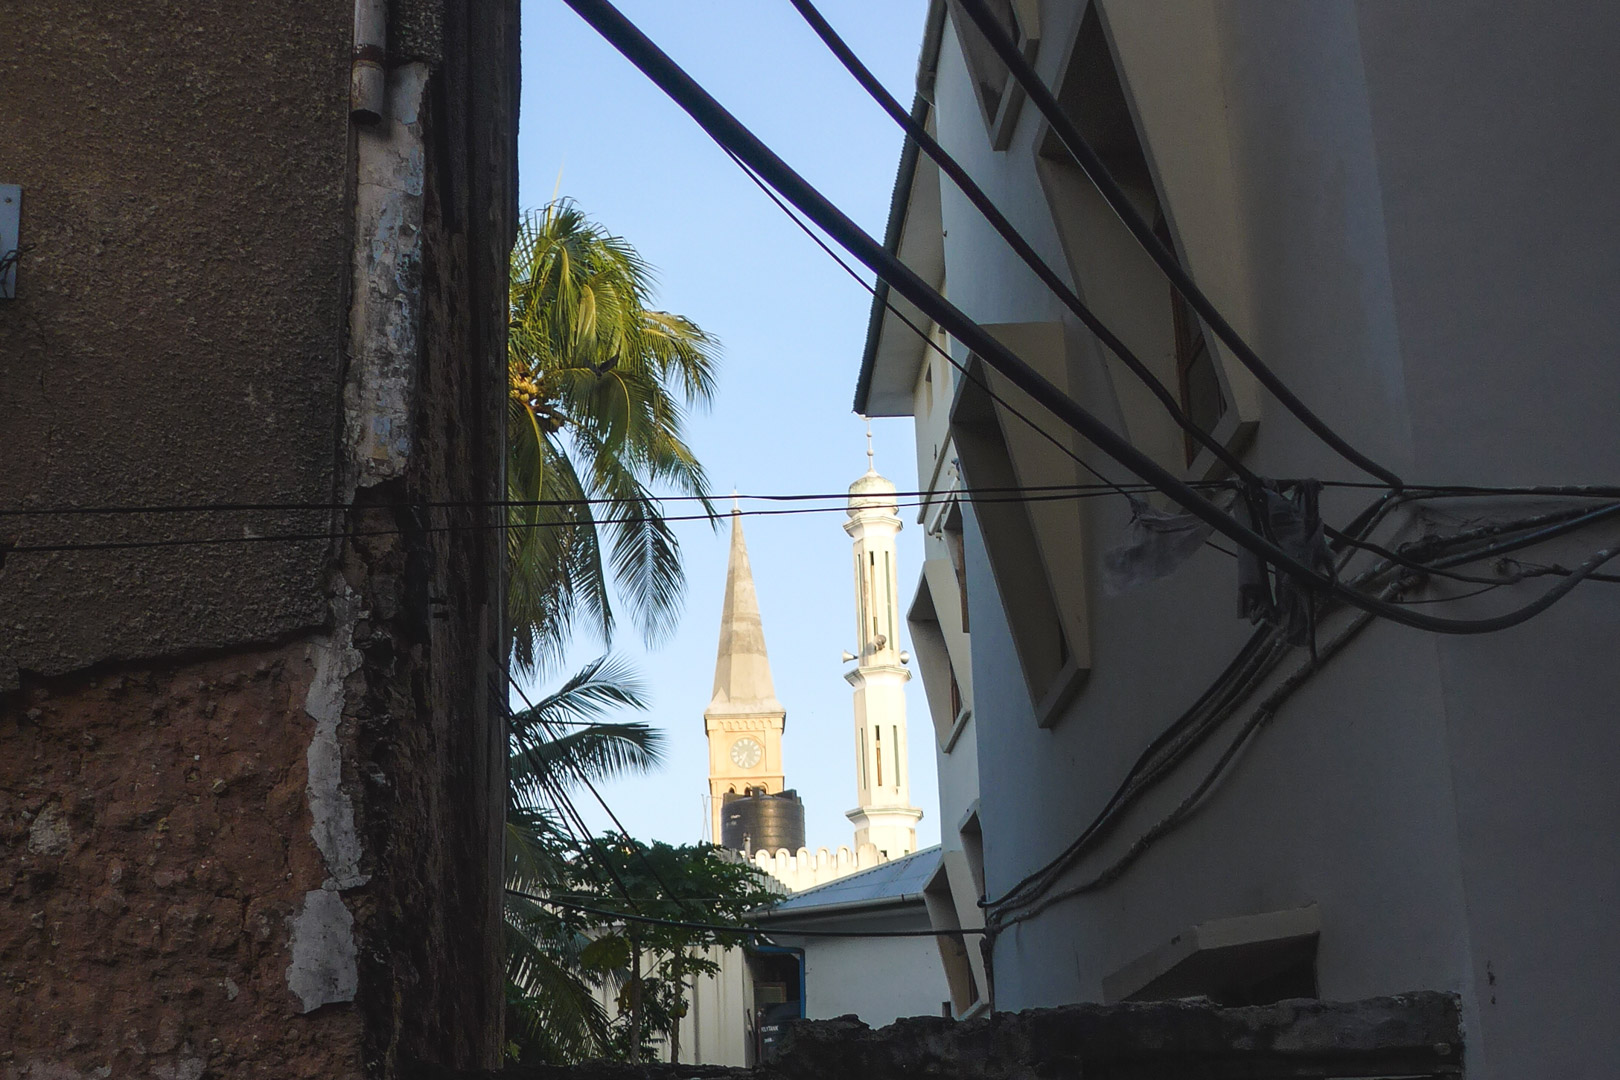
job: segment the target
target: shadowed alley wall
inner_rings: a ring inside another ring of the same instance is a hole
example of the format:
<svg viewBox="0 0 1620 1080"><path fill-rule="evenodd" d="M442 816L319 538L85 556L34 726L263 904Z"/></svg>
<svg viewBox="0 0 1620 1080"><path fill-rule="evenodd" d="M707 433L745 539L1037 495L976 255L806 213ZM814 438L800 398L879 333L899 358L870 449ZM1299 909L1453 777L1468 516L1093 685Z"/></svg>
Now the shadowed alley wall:
<svg viewBox="0 0 1620 1080"><path fill-rule="evenodd" d="M408 1059L479 1068L498 1061L501 1011L499 828L504 808L502 546L493 509L443 506L501 496L506 260L516 216L517 4L418 0L389 4L389 116L371 130L350 124L348 95L353 9L348 3L279 0L253 5L26 3L0 11L0 67L13 73L0 126L0 183L23 187L18 298L0 301L0 509L270 503L311 509L0 517L0 544L18 544L0 566L0 981L0 1075L389 1076ZM28 551L29 547L131 541L187 544L118 550Z"/></svg>

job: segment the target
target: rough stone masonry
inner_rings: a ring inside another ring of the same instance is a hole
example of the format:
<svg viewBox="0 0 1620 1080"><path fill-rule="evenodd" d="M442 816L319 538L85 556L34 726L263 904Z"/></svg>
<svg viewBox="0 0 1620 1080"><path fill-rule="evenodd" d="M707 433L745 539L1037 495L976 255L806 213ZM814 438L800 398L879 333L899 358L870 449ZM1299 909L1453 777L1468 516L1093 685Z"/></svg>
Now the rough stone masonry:
<svg viewBox="0 0 1620 1080"><path fill-rule="evenodd" d="M476 1074L484 1080L945 1080L1297 1080L1360 1077L1448 1080L1463 1076L1463 1042L1456 996L1435 991L1345 1003L1294 1000L1258 1007L1223 1008L1201 999L1107 1005L1087 1004L992 1015L962 1022L936 1017L907 1018L875 1031L854 1017L791 1023L777 1058L754 1069L686 1065L598 1063L569 1067L512 1067L498 1073ZM424 1069L416 1080L475 1080L474 1074Z"/></svg>

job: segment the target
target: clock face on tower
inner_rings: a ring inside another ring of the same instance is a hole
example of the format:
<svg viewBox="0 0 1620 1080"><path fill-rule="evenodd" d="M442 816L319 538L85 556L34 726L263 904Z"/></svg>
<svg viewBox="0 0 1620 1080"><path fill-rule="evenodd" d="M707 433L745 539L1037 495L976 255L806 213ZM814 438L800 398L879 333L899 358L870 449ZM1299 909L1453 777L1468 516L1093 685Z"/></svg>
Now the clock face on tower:
<svg viewBox="0 0 1620 1080"><path fill-rule="evenodd" d="M763 748L759 742L750 737L743 737L735 741L730 748L729 756L734 765L740 768L751 769L759 764L763 755Z"/></svg>

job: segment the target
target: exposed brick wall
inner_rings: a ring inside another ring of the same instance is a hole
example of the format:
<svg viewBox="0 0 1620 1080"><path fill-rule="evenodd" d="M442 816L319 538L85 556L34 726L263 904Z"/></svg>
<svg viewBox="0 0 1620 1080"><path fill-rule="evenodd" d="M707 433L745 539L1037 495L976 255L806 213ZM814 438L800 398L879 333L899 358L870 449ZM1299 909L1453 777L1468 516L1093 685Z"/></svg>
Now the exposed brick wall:
<svg viewBox="0 0 1620 1080"><path fill-rule="evenodd" d="M358 1075L362 1025L353 1010L328 1010L301 1018L287 983L289 919L308 890L319 889L326 873L310 832L306 756L313 725L304 708L312 667L307 643L205 659L37 680L0 702L0 1011L0 1074L11 1080L132 1075L183 1078L210 1076L327 1077Z"/></svg>

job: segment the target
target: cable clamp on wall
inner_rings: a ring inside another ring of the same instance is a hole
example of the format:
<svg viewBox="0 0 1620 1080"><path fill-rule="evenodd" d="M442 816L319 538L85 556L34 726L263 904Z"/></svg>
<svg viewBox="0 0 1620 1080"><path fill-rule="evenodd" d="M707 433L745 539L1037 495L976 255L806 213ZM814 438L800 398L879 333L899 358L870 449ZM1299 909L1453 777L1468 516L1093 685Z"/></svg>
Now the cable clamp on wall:
<svg viewBox="0 0 1620 1080"><path fill-rule="evenodd" d="M18 265L23 254L29 249L20 243L20 211L22 190L20 186L0 184L0 299L14 299L16 295Z"/></svg>

